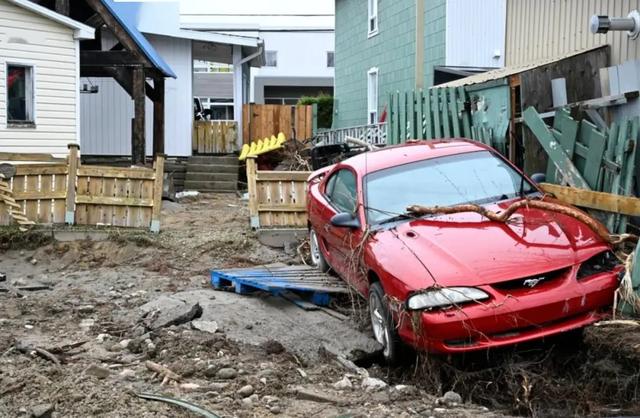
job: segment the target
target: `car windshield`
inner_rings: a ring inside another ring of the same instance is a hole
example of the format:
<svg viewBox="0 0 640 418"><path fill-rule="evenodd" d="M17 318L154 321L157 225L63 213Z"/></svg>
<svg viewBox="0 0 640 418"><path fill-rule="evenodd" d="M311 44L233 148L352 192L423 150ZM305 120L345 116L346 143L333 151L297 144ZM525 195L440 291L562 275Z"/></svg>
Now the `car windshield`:
<svg viewBox="0 0 640 418"><path fill-rule="evenodd" d="M424 160L377 171L367 175L365 179L365 187L367 207L367 219L370 224L377 224L404 214L409 205L437 206L449 206L465 203L482 204L517 197L520 193L521 184L523 177L502 159L487 151L474 152ZM523 185L523 193L527 194L536 190L532 184L525 179Z"/></svg>

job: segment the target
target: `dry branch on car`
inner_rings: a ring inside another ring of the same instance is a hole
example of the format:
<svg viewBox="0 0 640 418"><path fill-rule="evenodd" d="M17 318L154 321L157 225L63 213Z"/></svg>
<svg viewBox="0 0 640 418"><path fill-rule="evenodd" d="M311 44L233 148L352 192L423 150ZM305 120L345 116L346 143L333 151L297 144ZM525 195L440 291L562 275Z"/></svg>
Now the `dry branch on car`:
<svg viewBox="0 0 640 418"><path fill-rule="evenodd" d="M450 214L468 212L475 212L492 221L506 223L512 215L519 209L524 207L529 208L535 208L558 213L575 218L585 224L599 236L604 241L612 245L618 245L626 241L638 242L638 236L631 234L610 234L608 230L600 223L585 213L577 209L556 203L528 199L518 201L512 204L502 212L496 212L489 210L482 206L474 204L463 204L446 207L413 205L407 208L407 212L414 216L418 216L442 214Z"/></svg>

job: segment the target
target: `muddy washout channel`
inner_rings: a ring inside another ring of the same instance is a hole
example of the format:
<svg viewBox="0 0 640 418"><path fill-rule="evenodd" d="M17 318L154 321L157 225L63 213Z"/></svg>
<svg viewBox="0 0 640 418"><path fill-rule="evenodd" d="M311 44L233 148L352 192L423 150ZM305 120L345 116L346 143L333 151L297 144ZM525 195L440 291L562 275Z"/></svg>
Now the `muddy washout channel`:
<svg viewBox="0 0 640 418"><path fill-rule="evenodd" d="M338 300L332 308L346 317L315 311L305 311L285 300L266 295L242 296L210 288L208 273L211 268L239 267L272 263L298 263L297 255L261 246L248 226L246 204L232 195L211 195L188 202L165 204L162 233L111 231L106 241L54 242L39 234L23 235L3 229L0 240L0 290L0 417L182 417L197 416L183 408L137 396L145 392L188 401L222 417L409 417L413 416L456 417L533 415L538 416L617 416L640 413L637 400L640 331L630 324L589 328L580 339L574 334L538 345L456 358L409 356L406 365L392 369L378 364L377 347L368 328L364 303L354 296Z"/></svg>

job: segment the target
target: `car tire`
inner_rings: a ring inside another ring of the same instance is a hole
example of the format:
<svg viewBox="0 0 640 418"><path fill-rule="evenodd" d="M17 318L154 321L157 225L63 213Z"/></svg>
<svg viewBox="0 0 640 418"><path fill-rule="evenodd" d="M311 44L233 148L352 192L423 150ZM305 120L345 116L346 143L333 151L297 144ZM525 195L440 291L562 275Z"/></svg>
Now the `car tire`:
<svg viewBox="0 0 640 418"><path fill-rule="evenodd" d="M387 304L384 290L379 282L375 282L370 285L369 292L369 311L374 337L383 347L382 354L387 365L396 365L400 363L404 346L400 339L394 324L393 318Z"/></svg>
<svg viewBox="0 0 640 418"><path fill-rule="evenodd" d="M316 232L313 228L310 228L309 237L310 246L311 258L312 265L322 272L324 273L328 272L331 268L325 258L320 246L318 234Z"/></svg>

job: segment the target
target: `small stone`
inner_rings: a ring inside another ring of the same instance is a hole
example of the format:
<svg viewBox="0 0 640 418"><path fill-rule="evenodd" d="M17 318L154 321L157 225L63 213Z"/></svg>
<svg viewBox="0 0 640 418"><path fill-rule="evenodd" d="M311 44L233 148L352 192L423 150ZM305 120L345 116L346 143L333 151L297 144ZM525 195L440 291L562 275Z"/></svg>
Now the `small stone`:
<svg viewBox="0 0 640 418"><path fill-rule="evenodd" d="M24 256L25 255L25 251L23 250L22 249L19 253L20 256Z"/></svg>
<svg viewBox="0 0 640 418"><path fill-rule="evenodd" d="M256 403L259 402L259 397L258 395L254 393L248 397L252 402L252 403Z"/></svg>
<svg viewBox="0 0 640 418"><path fill-rule="evenodd" d="M217 332L219 328L218 323L214 321L195 320L191 322L191 326L194 330L195 329L213 334Z"/></svg>
<svg viewBox="0 0 640 418"><path fill-rule="evenodd" d="M264 385L268 384L267 383L267 379L264 377L263 377L259 379L260 383Z"/></svg>
<svg viewBox="0 0 640 418"><path fill-rule="evenodd" d="M370 377L365 377L362 381L362 388L366 390L367 391L375 391L383 389L388 385L383 381L379 379Z"/></svg>
<svg viewBox="0 0 640 418"><path fill-rule="evenodd" d="M213 382L209 384L208 387L210 390L220 392L227 388L229 385L229 383L223 382Z"/></svg>
<svg viewBox="0 0 640 418"><path fill-rule="evenodd" d="M78 307L77 311L80 313L86 314L89 313L93 313L95 310L95 306L93 305L85 305Z"/></svg>
<svg viewBox="0 0 640 418"><path fill-rule="evenodd" d="M274 405L269 407L269 411L273 414L277 415L282 413L282 408L278 405Z"/></svg>
<svg viewBox="0 0 640 418"><path fill-rule="evenodd" d="M6 274L4 273L0 273L0 282L2 282L6 281Z"/></svg>
<svg viewBox="0 0 640 418"><path fill-rule="evenodd" d="M33 265L35 265L39 262L34 258L33 257L30 261L30 263Z"/></svg>
<svg viewBox="0 0 640 418"><path fill-rule="evenodd" d="M245 398L246 398L254 394L254 389L252 385L245 385L237 391L237 393L240 397Z"/></svg>
<svg viewBox="0 0 640 418"><path fill-rule="evenodd" d="M84 318L80 323L80 327L83 328L90 328L95 325L95 320L91 318Z"/></svg>
<svg viewBox="0 0 640 418"><path fill-rule="evenodd" d="M200 385L193 383L182 383L181 385L180 383L180 388L187 391L195 391L200 389L201 387Z"/></svg>
<svg viewBox="0 0 640 418"><path fill-rule="evenodd" d="M34 406L31 411L31 417L38 418L49 418L51 417L54 410L54 406L51 404L46 403L48 404L42 404Z"/></svg>
<svg viewBox="0 0 640 418"><path fill-rule="evenodd" d="M274 340L267 340L267 341L262 344L261 344L263 348L267 354L279 354L285 351L285 349L283 345L279 342Z"/></svg>
<svg viewBox="0 0 640 418"><path fill-rule="evenodd" d="M315 390L308 389L302 388L298 388L296 391L297 398L303 400L307 400L315 402L328 403L333 403L335 404L340 403L340 399L337 398L329 394Z"/></svg>
<svg viewBox="0 0 640 418"><path fill-rule="evenodd" d="M352 388L352 384L350 380L345 376L340 380L334 383L333 386L334 388L339 390L350 389Z"/></svg>
<svg viewBox="0 0 640 418"><path fill-rule="evenodd" d="M131 341L131 339L125 339L121 341L120 340L119 345L124 349L126 349L129 345Z"/></svg>
<svg viewBox="0 0 640 418"><path fill-rule="evenodd" d="M153 343L151 342L147 344L147 349L150 353L151 352L155 351L156 347L157 346Z"/></svg>
<svg viewBox="0 0 640 418"><path fill-rule="evenodd" d="M123 348L119 343L107 343L105 346L106 350L112 352L120 352L124 349Z"/></svg>
<svg viewBox="0 0 640 418"><path fill-rule="evenodd" d="M25 329L29 329L29 330L34 328L34 326L30 324L25 324Z"/></svg>
<svg viewBox="0 0 640 418"><path fill-rule="evenodd" d="M110 334L105 333L101 333L103 334L99 334L96 338L96 341L101 344L105 342L104 341L110 338L111 337Z"/></svg>
<svg viewBox="0 0 640 418"><path fill-rule="evenodd" d="M130 369L123 369L119 374L118 376L123 379L126 380L135 380L136 376L136 374L134 370Z"/></svg>
<svg viewBox="0 0 640 418"><path fill-rule="evenodd" d="M103 379L107 378L110 374L110 370L100 366L96 365L90 365L89 367L85 369L84 373L87 375L93 376L98 378L99 379Z"/></svg>
<svg viewBox="0 0 640 418"><path fill-rule="evenodd" d="M262 402L266 403L268 405L276 403L279 401L279 398L274 396L269 395L265 395L262 399Z"/></svg>
<svg viewBox="0 0 640 418"><path fill-rule="evenodd" d="M246 326L245 324L245 329L249 330L253 329L253 325L251 324L247 324Z"/></svg>
<svg viewBox="0 0 640 418"><path fill-rule="evenodd" d="M434 408L433 411L434 415L435 414L441 415L447 413L447 410L444 408Z"/></svg>
<svg viewBox="0 0 640 418"><path fill-rule="evenodd" d="M444 404L451 406L453 405L457 405L462 403L462 396L457 393L453 391L447 391L442 398L440 398Z"/></svg>
<svg viewBox="0 0 640 418"><path fill-rule="evenodd" d="M253 403L251 399L249 398L243 398L241 401L241 405L244 407L249 408L253 406Z"/></svg>
<svg viewBox="0 0 640 418"><path fill-rule="evenodd" d="M235 369L231 368L223 368L219 370L218 370L216 374L216 378L228 380L229 379L233 379L237 377L237 372Z"/></svg>

